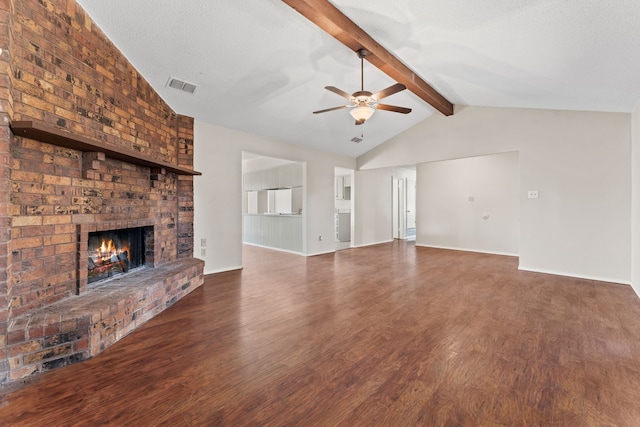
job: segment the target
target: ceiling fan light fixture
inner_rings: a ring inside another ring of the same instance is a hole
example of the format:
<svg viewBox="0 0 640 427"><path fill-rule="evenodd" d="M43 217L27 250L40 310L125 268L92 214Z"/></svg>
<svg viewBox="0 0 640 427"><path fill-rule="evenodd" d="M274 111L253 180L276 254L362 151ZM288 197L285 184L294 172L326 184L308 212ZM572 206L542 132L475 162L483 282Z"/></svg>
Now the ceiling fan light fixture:
<svg viewBox="0 0 640 427"><path fill-rule="evenodd" d="M359 106L350 110L350 113L355 120L359 123L363 123L371 117L375 111L375 109L369 106Z"/></svg>
<svg viewBox="0 0 640 427"><path fill-rule="evenodd" d="M349 100L350 104L321 110L312 112L315 114L347 108L351 107L350 114L355 120L355 125L362 125L372 116L376 109L380 109L393 112L407 114L412 110L408 108L378 103L381 99L406 89L404 84L398 83L375 93L364 90L364 69L363 60L370 53L363 49L357 51L361 64L361 89L351 94L344 91L333 86L325 86L326 89Z"/></svg>

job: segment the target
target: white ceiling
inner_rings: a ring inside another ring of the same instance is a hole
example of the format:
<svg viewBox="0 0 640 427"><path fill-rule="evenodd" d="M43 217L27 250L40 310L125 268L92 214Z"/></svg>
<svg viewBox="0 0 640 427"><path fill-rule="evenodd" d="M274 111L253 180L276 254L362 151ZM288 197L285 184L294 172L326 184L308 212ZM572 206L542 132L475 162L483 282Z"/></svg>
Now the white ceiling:
<svg viewBox="0 0 640 427"><path fill-rule="evenodd" d="M201 121L354 157L358 156L430 116L439 113L407 90L384 99L385 103L414 109L408 116L379 110L365 125L356 127L346 109L313 116L312 111L344 104L344 99L322 88L330 84L351 93L360 88L359 60L355 54L279 0L78 0L106 34L175 111ZM333 4L453 103L463 105L630 112L640 97L640 0L367 0L332 0ZM395 82L365 61L365 89L375 92ZM170 76L198 85L193 95L165 87ZM349 140L363 131L365 138L359 145Z"/></svg>

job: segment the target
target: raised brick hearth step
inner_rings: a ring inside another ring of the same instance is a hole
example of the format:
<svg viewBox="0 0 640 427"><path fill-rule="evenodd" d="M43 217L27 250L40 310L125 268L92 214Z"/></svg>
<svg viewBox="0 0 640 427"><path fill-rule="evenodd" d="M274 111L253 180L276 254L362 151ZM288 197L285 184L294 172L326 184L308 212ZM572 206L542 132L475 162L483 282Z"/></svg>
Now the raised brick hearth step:
<svg viewBox="0 0 640 427"><path fill-rule="evenodd" d="M98 354L130 332L203 284L203 261L195 258L189 258L170 262L155 268L145 268L91 287L86 293L66 299L11 320L9 327L9 380L13 381L37 373L77 362Z"/></svg>

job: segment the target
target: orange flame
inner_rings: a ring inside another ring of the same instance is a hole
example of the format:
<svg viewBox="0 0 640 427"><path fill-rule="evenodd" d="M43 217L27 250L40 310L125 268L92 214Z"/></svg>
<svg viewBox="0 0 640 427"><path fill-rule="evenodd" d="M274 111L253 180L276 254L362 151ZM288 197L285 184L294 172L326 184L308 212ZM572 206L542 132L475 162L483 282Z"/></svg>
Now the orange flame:
<svg viewBox="0 0 640 427"><path fill-rule="evenodd" d="M109 260L112 256L121 254L122 253L128 251L128 247L119 248L115 245L111 239L107 241L102 240L100 246L95 249L96 255L94 258L96 261L101 259L102 260Z"/></svg>

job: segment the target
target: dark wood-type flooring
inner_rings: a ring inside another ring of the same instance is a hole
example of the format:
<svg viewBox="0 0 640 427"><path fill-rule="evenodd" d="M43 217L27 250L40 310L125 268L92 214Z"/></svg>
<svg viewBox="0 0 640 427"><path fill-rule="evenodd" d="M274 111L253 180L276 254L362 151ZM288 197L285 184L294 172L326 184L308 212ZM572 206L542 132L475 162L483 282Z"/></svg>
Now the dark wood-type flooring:
<svg viewBox="0 0 640 427"><path fill-rule="evenodd" d="M363 426L640 426L640 301L629 286L517 271L518 258L422 248L404 241L307 258L253 247L245 247L244 270L209 276L201 287L97 357L75 365L40 375L24 386L0 397L0 424L50 426L99 425L136 426L264 426Z"/></svg>

